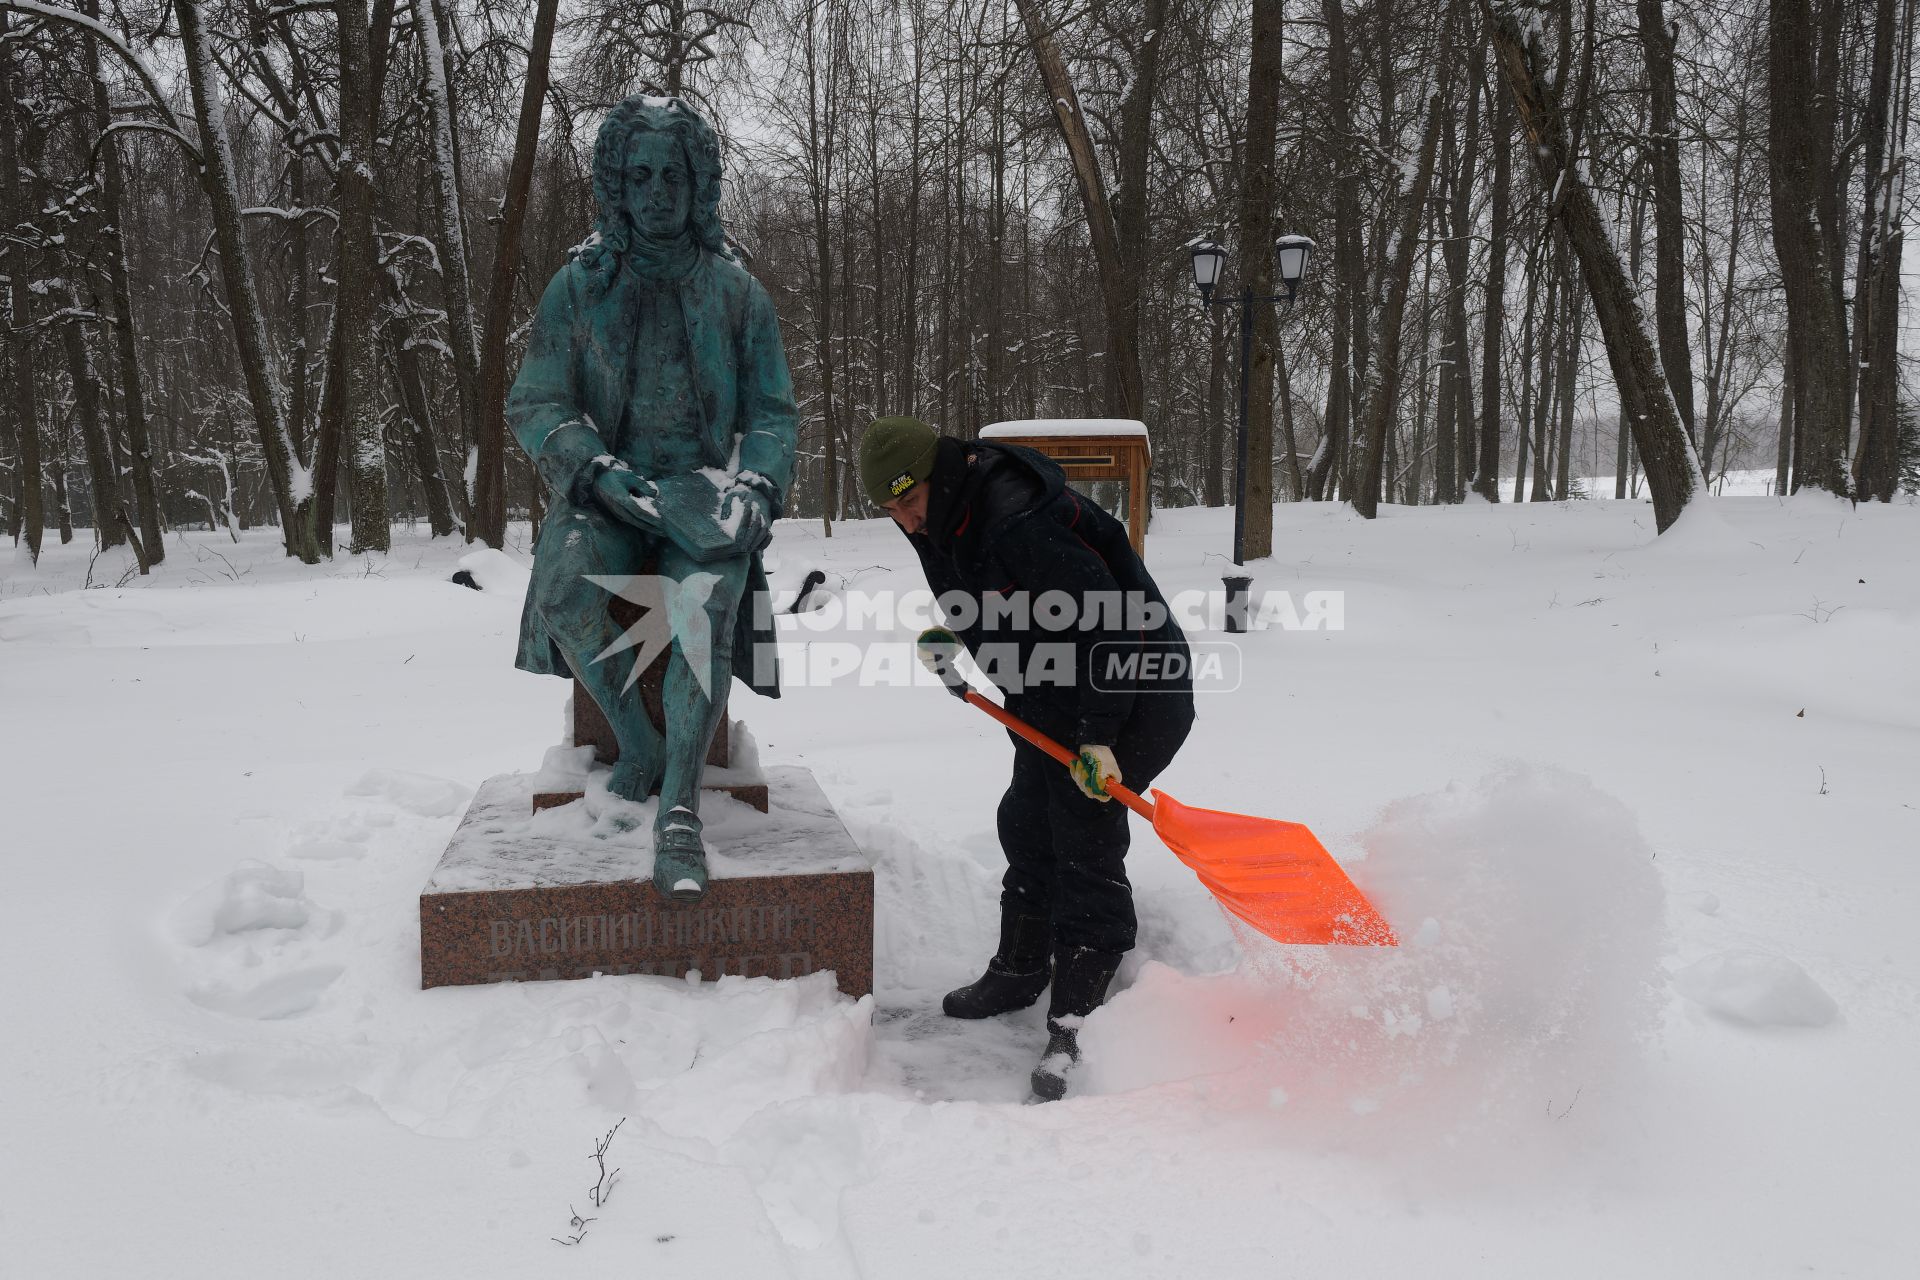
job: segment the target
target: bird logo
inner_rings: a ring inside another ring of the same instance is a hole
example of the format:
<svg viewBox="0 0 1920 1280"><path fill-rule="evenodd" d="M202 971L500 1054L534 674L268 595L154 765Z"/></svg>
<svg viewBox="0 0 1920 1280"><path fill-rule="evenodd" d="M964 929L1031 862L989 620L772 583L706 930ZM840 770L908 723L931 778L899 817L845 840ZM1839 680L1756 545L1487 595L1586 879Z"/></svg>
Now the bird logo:
<svg viewBox="0 0 1920 1280"><path fill-rule="evenodd" d="M714 573L694 572L679 580L657 575L585 575L587 581L640 608L640 617L592 660L597 663L626 650L636 650L634 662L621 691L631 689L660 652L671 642L675 644L706 696L711 699L712 625L706 606L721 577Z"/></svg>

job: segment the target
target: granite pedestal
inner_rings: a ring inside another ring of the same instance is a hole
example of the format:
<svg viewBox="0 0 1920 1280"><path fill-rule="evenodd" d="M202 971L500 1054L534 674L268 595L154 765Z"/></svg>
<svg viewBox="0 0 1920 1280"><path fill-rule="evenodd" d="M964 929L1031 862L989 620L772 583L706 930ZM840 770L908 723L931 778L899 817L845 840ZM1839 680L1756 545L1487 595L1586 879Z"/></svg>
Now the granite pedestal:
<svg viewBox="0 0 1920 1280"><path fill-rule="evenodd" d="M696 905L664 899L652 885L651 808L614 800L604 790L604 773L594 775L581 799L534 811L535 790L553 785L539 774L500 775L483 783L420 898L422 987L628 974L794 977L831 969L841 990L856 998L872 990L873 871L807 769L778 766L759 775L769 795L767 813L712 793L701 802L710 872L708 892Z"/></svg>

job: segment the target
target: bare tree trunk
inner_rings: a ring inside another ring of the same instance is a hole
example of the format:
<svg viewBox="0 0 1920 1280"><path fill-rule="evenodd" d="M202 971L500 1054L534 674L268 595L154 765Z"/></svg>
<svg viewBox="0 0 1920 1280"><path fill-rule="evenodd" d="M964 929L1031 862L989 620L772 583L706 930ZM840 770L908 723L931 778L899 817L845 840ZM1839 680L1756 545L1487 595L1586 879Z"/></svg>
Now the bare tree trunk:
<svg viewBox="0 0 1920 1280"><path fill-rule="evenodd" d="M1815 83L1809 37L1813 19L1808 0L1769 0L1768 28L1769 108L1769 151L1773 236L1786 305L1788 342L1794 349L1797 441L1792 481L1795 490L1808 484L1842 496L1847 493L1846 457L1849 436L1847 347L1843 306L1828 285L1836 269L1816 218L1824 181L1831 166L1825 148L1827 139L1814 118Z"/></svg>
<svg viewBox="0 0 1920 1280"><path fill-rule="evenodd" d="M11 372L8 403L20 445L20 524L30 559L36 566L42 545L45 520L42 489L44 480L36 378L34 303L24 262L24 246L18 243L0 244L0 261L9 280L6 334ZM19 176L23 169L16 105L20 102L14 83L13 52L17 46L9 38L10 16L0 8L0 172ZM17 226L35 207L33 183L11 180L0 184L0 213L8 227Z"/></svg>
<svg viewBox="0 0 1920 1280"><path fill-rule="evenodd" d="M1530 251L1524 274L1527 285L1526 303L1521 326L1521 348L1518 365L1521 381L1518 393L1515 472L1512 502L1518 503L1526 500L1525 480L1527 473L1532 437L1533 397L1538 387L1533 367L1537 326L1540 273L1536 268L1538 250L1537 245Z"/></svg>
<svg viewBox="0 0 1920 1280"><path fill-rule="evenodd" d="M1859 262L1856 275L1855 366L1859 373L1859 440L1854 462L1855 497L1891 501L1898 487L1898 333L1903 229L1904 144L1911 89L1910 45L1911 7L1906 25L1896 21L1895 0L1877 0L1872 65L1864 125L1867 163ZM1900 63L1900 144L1889 148L1889 107L1894 98L1895 62Z"/></svg>
<svg viewBox="0 0 1920 1280"><path fill-rule="evenodd" d="M1302 476L1298 458L1292 393L1284 346L1276 341L1275 360L1280 400L1284 451L1287 462L1288 496L1289 501L1300 501L1303 497Z"/></svg>
<svg viewBox="0 0 1920 1280"><path fill-rule="evenodd" d="M1070 156L1086 216L1096 262L1108 340L1109 411L1122 418L1144 419L1144 394L1140 366L1137 327L1129 329L1130 318L1137 324L1137 313L1127 301L1138 294L1126 281L1119 239L1098 158L1074 86L1053 33L1039 9L1039 0L1015 0L1051 103L1054 119ZM1278 4L1257 4L1255 15ZM1259 20L1256 16L1256 62Z"/></svg>
<svg viewBox="0 0 1920 1280"><path fill-rule="evenodd" d="M64 546L71 543L74 537L70 499L66 477L69 466L70 442L70 431L54 435L50 420L48 436L56 445L54 461L50 477L55 499L55 511L60 544Z"/></svg>
<svg viewBox="0 0 1920 1280"><path fill-rule="evenodd" d="M1462 15L1463 38L1472 51L1467 90L1467 114L1461 151L1449 173L1452 184L1447 238L1444 253L1449 280L1448 311L1443 332L1447 350L1445 370L1456 391L1450 428L1456 454L1450 488L1436 500L1454 504L1462 501L1476 468L1477 436L1467 299L1473 215L1474 176L1480 144L1482 86L1485 82L1486 50L1471 12Z"/></svg>
<svg viewBox="0 0 1920 1280"><path fill-rule="evenodd" d="M1661 361L1680 421L1697 445L1700 439L1695 422L1692 367L1686 312L1686 245L1682 201L1674 62L1676 30L1666 20L1662 0L1636 0L1639 35L1648 76L1650 119L1649 165L1655 222L1656 320Z"/></svg>
<svg viewBox="0 0 1920 1280"><path fill-rule="evenodd" d="M1360 251L1357 166L1336 150L1334 184L1334 285L1328 398L1323 437L1309 466L1308 493L1315 501L1335 498L1337 481L1343 472L1357 393L1353 356L1354 316L1359 307L1363 266ZM1332 135L1343 149L1354 131L1349 53L1341 0L1322 0L1322 14L1328 33L1329 103Z"/></svg>
<svg viewBox="0 0 1920 1280"><path fill-rule="evenodd" d="M436 251L440 261L459 414L457 440L480 439L480 347L464 224L463 199L456 160L455 113L450 87L451 64L443 37L448 20L441 0L412 0L426 73L428 121L432 136L431 177Z"/></svg>
<svg viewBox="0 0 1920 1280"><path fill-rule="evenodd" d="M895 380L900 402L898 413L915 414L919 399L920 381L918 365L920 328L918 301L921 202L925 176L923 148L924 85L926 42L917 7L913 12L912 40L914 65L910 88L909 153L905 255L901 284L901 345L899 370Z"/></svg>
<svg viewBox="0 0 1920 1280"><path fill-rule="evenodd" d="M1381 491L1381 465L1386 436L1391 430L1399 397L1402 363L1401 332L1413 260L1421 241L1420 231L1435 163L1443 106L1448 94L1453 34L1450 19L1441 52L1440 85L1431 95L1416 170L1410 189L1403 195L1399 228L1381 310L1373 383L1368 395L1367 422L1349 500L1364 518L1375 518Z"/></svg>
<svg viewBox="0 0 1920 1280"><path fill-rule="evenodd" d="M418 347L408 344L405 332L396 330L391 343L397 382L406 419L405 433L411 446L414 464L428 509L431 530L434 537L447 536L455 531L457 524L452 510L432 427L432 414Z"/></svg>
<svg viewBox="0 0 1920 1280"><path fill-rule="evenodd" d="M200 0L174 0L192 100L201 138L202 182L209 199L221 263L221 271L240 360L271 489L288 554L311 564L320 554L311 521L312 477L299 467L288 428L242 222L232 154L220 94L220 71L207 42Z"/></svg>
<svg viewBox="0 0 1920 1280"><path fill-rule="evenodd" d="M1583 341L1586 309L1569 261L1565 289L1568 314L1564 326L1564 343L1557 382L1559 394L1559 425L1555 462L1554 496L1562 501L1571 497L1571 460L1572 438L1576 404L1576 374Z"/></svg>
<svg viewBox="0 0 1920 1280"><path fill-rule="evenodd" d="M1256 0L1253 13L1244 166L1239 215L1240 282L1257 300L1271 295L1275 263L1272 248L1277 184L1275 157L1283 60L1284 9L1279 0ZM1242 376L1247 379L1243 506L1240 516L1244 557L1255 560L1272 555L1273 368L1276 320L1272 305L1259 300L1252 307L1250 356Z"/></svg>
<svg viewBox="0 0 1920 1280"><path fill-rule="evenodd" d="M1510 95L1489 85L1499 103L1492 113L1489 141L1493 165L1488 256L1483 323L1481 395L1478 458L1471 489L1487 502L1497 502L1500 473L1500 415L1503 397L1501 359L1501 346L1505 323L1506 256L1509 242L1511 165L1515 113Z"/></svg>
<svg viewBox="0 0 1920 1280"><path fill-rule="evenodd" d="M1790 343L1783 352L1783 373L1776 453L1775 495L1785 495L1789 490L1795 433L1794 409L1797 397L1793 384L1795 363Z"/></svg>
<svg viewBox="0 0 1920 1280"><path fill-rule="evenodd" d="M1169 0L1145 0L1139 26L1143 31L1120 111L1120 130L1113 209L1123 291L1121 316L1135 357L1131 375L1139 384L1124 394L1142 408L1125 416L1140 418L1144 415L1145 394L1139 362L1141 294L1150 271L1147 265L1149 170L1153 124L1152 114L1167 26Z"/></svg>
<svg viewBox="0 0 1920 1280"><path fill-rule="evenodd" d="M1562 286L1566 273L1564 236L1555 233L1551 238L1552 257L1542 256L1547 282L1546 301L1540 312L1540 330L1536 339L1538 362L1534 385L1533 403L1530 502L1546 502L1552 498L1549 481L1550 411L1556 399L1557 356L1562 326L1562 311L1565 306Z"/></svg>
<svg viewBox="0 0 1920 1280"><path fill-rule="evenodd" d="M123 513L116 472L99 406L100 381L89 350L81 316L87 312L76 286L68 284L70 316L59 324L74 400L74 413L80 431L89 479L92 521L101 547L114 548L125 542Z"/></svg>
<svg viewBox="0 0 1920 1280"><path fill-rule="evenodd" d="M832 340L835 302L831 229L833 171L837 153L840 98L838 88L839 39L829 12L828 53L824 87L818 58L817 7L810 6L805 10L803 40L807 77L807 178L812 227L816 289L814 312L814 345L821 382L825 463L822 516L824 536L831 537L834 518L842 514L835 359Z"/></svg>
<svg viewBox="0 0 1920 1280"><path fill-rule="evenodd" d="M350 552L386 551L390 545L384 427L378 404L379 375L374 342L375 281L374 200L374 133L379 100L372 63L366 0L335 0L339 44L342 147L335 174L339 218L335 310L340 319L342 416L347 424L351 530Z"/></svg>
<svg viewBox="0 0 1920 1280"><path fill-rule="evenodd" d="M1637 465L1631 450L1631 431L1623 408L1617 416L1615 499L1626 499L1629 495L1629 486ZM1634 195L1629 238L1628 280L1637 288L1641 277L1645 230L1646 198L1643 192Z"/></svg>
<svg viewBox="0 0 1920 1280"><path fill-rule="evenodd" d="M1467 367L1468 353L1465 299L1471 223L1472 152L1477 130L1478 88L1470 84L1467 96L1466 158L1462 160L1451 109L1447 110L1442 140L1442 170L1449 191L1435 215L1442 239L1442 258L1447 281L1442 303L1441 336L1434 438L1434 479L1436 504L1460 502L1464 469L1460 464L1467 453L1459 434L1471 435L1471 382Z"/></svg>
<svg viewBox="0 0 1920 1280"><path fill-rule="evenodd" d="M868 259L872 323L868 326L867 339L874 416L890 414L887 380L890 364L891 314L888 307L887 253L883 249L886 230L883 213L884 175L880 146L882 131L881 118L883 95L878 82L869 82L866 117L867 207Z"/></svg>
<svg viewBox="0 0 1920 1280"><path fill-rule="evenodd" d="M505 408L508 378L506 347L513 316L513 300L520 269L520 251L544 106L558 0L538 0L528 52L525 82L506 190L502 202L495 260L488 294L481 360L480 438L474 442L473 518L468 525L468 538L499 549L504 543L506 519Z"/></svg>
<svg viewBox="0 0 1920 1280"><path fill-rule="evenodd" d="M163 561L165 553L137 353L124 235L125 183L117 141L109 137L100 147L106 222L98 230L103 238L109 272L113 325L129 460L145 558L150 565ZM96 127L104 136L112 118L96 40L88 39L86 45ZM85 12L96 19L99 15L99 0L87 0Z"/></svg>
<svg viewBox="0 0 1920 1280"><path fill-rule="evenodd" d="M1582 176L1573 167L1557 89L1544 82L1538 71L1539 55L1512 9L1495 10L1494 0L1480 0L1517 114L1533 148L1545 189L1556 193L1553 206L1579 259L1588 294L1592 299L1623 407L1629 417L1646 471L1659 532L1667 530L1703 484L1698 460L1676 412L1634 292Z"/></svg>
<svg viewBox="0 0 1920 1280"><path fill-rule="evenodd" d="M1459 357L1465 353L1454 348L1455 336L1464 337L1464 329L1457 336L1453 326L1454 304L1464 288L1457 260L1464 255L1464 244L1457 255L1451 224L1453 191L1438 201L1437 232L1442 241L1442 262L1448 275L1443 297L1434 422L1434 500L1437 505L1455 501L1457 450L1455 434L1457 388L1462 381ZM1450 109L1443 127L1441 167L1444 182L1455 188L1463 184L1457 157L1456 131ZM1424 389L1426 353L1423 348L1420 380Z"/></svg>
<svg viewBox="0 0 1920 1280"><path fill-rule="evenodd" d="M1728 428L1727 392L1733 369L1733 330L1745 221L1745 184L1747 143L1747 100L1744 92L1736 106L1734 122L1735 142L1731 171L1728 243L1720 297L1718 327L1703 322L1703 356L1707 366L1705 420L1701 431L1703 463L1709 484L1715 479L1712 461ZM1710 296L1711 274L1704 254L1701 269L1704 302Z"/></svg>
<svg viewBox="0 0 1920 1280"><path fill-rule="evenodd" d="M1415 345L1419 354L1416 375L1417 406L1409 459L1405 468L1406 480L1402 501L1407 505L1419 505L1422 496L1428 415L1432 405L1429 391L1433 349L1432 260L1430 239L1422 252L1422 292L1419 309L1420 329ZM1437 439L1441 430L1436 424L1436 472L1442 464L1437 460L1442 451ZM1449 438L1445 443L1445 456L1452 461L1452 443ZM1392 499L1393 487L1390 482L1385 486L1387 499ZM1390 478L1396 472L1390 461L1386 470Z"/></svg>
<svg viewBox="0 0 1920 1280"><path fill-rule="evenodd" d="M311 458L313 443L308 436L311 425L311 345L309 340L310 220L300 218L289 229L291 239L289 272L292 277L287 333L290 393L289 430L295 444L296 455ZM288 160L289 194L296 207L306 207L306 159L295 155Z"/></svg>

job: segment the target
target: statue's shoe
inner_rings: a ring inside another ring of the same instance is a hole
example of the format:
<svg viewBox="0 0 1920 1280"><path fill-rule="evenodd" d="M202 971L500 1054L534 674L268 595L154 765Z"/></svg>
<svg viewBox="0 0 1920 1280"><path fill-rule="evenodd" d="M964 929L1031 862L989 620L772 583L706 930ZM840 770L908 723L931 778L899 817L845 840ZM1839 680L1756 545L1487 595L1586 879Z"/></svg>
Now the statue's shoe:
<svg viewBox="0 0 1920 1280"><path fill-rule="evenodd" d="M701 822L697 815L683 807L676 807L664 816L656 826L655 841L654 883L662 896L672 901L689 903L699 901L706 891L708 875L701 836Z"/></svg>

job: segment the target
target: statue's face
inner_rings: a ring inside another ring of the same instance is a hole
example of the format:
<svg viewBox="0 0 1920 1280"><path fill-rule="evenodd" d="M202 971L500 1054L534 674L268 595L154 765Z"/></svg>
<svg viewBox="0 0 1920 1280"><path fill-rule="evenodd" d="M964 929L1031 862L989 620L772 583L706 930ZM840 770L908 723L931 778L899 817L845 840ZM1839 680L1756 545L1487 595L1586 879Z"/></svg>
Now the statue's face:
<svg viewBox="0 0 1920 1280"><path fill-rule="evenodd" d="M686 228L690 216L693 179L681 144L671 134L649 131L636 132L629 141L623 172L622 208L634 225L647 235L664 238L678 235Z"/></svg>

